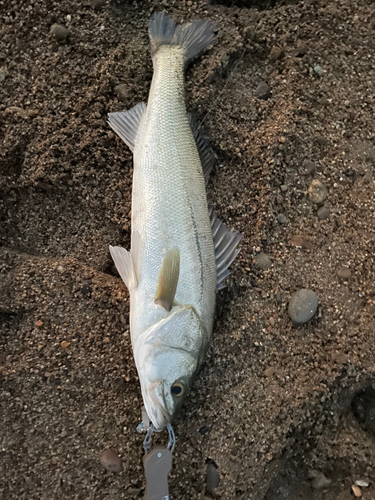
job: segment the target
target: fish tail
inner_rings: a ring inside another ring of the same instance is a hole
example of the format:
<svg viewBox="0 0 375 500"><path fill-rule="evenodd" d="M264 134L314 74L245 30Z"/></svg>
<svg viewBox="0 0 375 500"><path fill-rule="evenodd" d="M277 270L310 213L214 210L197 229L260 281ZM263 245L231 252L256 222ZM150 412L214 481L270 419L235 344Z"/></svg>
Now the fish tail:
<svg viewBox="0 0 375 500"><path fill-rule="evenodd" d="M185 63L186 64L206 49L214 40L215 36L213 31L214 27L212 23L206 20L198 20L188 24L180 25L176 23L164 12L160 13L154 13L149 20L149 33L151 44L151 54L154 55L161 46L169 45L170 46L179 46L185 49Z"/></svg>

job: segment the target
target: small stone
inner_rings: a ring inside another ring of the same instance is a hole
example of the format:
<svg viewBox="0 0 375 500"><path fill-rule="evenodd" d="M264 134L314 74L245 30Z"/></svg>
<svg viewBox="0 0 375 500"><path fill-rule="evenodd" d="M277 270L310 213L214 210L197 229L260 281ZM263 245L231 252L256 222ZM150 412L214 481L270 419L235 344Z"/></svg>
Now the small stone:
<svg viewBox="0 0 375 500"><path fill-rule="evenodd" d="M280 304L282 303L283 299L283 297L280 291L278 290L276 294L276 301Z"/></svg>
<svg viewBox="0 0 375 500"><path fill-rule="evenodd" d="M276 46L273 46L270 53L270 60L271 62L275 62L282 56L283 52L284 51L280 48Z"/></svg>
<svg viewBox="0 0 375 500"><path fill-rule="evenodd" d="M270 258L264 252L260 252L255 258L256 262L256 264L260 269L265 270L269 269L272 265L272 262Z"/></svg>
<svg viewBox="0 0 375 500"><path fill-rule="evenodd" d="M312 202L316 204L320 204L323 203L326 198L328 194L327 188L326 188L324 184L317 180L313 180L310 185L308 189L308 191L309 197Z"/></svg>
<svg viewBox="0 0 375 500"><path fill-rule="evenodd" d="M277 204L281 205L284 201L284 199L282 195L278 194L276 198L276 200Z"/></svg>
<svg viewBox="0 0 375 500"><path fill-rule="evenodd" d="M118 455L116 451L112 449L108 449L104 451L103 451L101 455L100 460L101 463L104 468L111 472L119 473L123 470L122 461L122 460Z"/></svg>
<svg viewBox="0 0 375 500"><path fill-rule="evenodd" d="M51 34L55 37L57 41L61 42L66 40L69 37L70 33L68 29L65 26L57 24L53 24L51 28Z"/></svg>
<svg viewBox="0 0 375 500"><path fill-rule="evenodd" d="M320 136L322 137L318 137L317 140L318 144L322 146L327 146L328 142L328 140L324 137Z"/></svg>
<svg viewBox="0 0 375 500"><path fill-rule="evenodd" d="M122 193L121 193L118 189L115 193L118 200L121 200L123 197Z"/></svg>
<svg viewBox="0 0 375 500"><path fill-rule="evenodd" d="M367 488L369 485L370 484L369 481L363 480L359 479L361 480L356 480L355 483L357 486L364 488Z"/></svg>
<svg viewBox="0 0 375 500"><path fill-rule="evenodd" d="M351 487L351 489L355 497L358 498L362 497L362 491L358 485L354 484Z"/></svg>
<svg viewBox="0 0 375 500"><path fill-rule="evenodd" d="M312 175L315 173L317 166L315 163L309 160L304 161L303 174L307 176Z"/></svg>
<svg viewBox="0 0 375 500"><path fill-rule="evenodd" d="M254 92L254 96L259 99L263 100L267 100L270 96L271 98L271 91L269 86L263 81L261 81L258 85L258 86Z"/></svg>
<svg viewBox="0 0 375 500"><path fill-rule="evenodd" d="M351 273L350 269L346 268L347 267L344 267L340 268L337 274L339 278L348 279L351 277Z"/></svg>
<svg viewBox="0 0 375 500"><path fill-rule="evenodd" d="M326 488L331 484L331 480L328 479L324 474L320 472L314 478L311 483L311 485L314 489L318 489L317 490Z"/></svg>
<svg viewBox="0 0 375 500"><path fill-rule="evenodd" d="M316 294L311 290L305 289L301 289L293 294L290 300L288 308L288 312L290 317L292 321L298 324L303 324L309 321L313 317L317 310L318 306L318 298Z"/></svg>
<svg viewBox="0 0 375 500"><path fill-rule="evenodd" d="M328 105L329 103L328 99L326 99L328 98L324 96L319 99L319 103L324 106Z"/></svg>
<svg viewBox="0 0 375 500"><path fill-rule="evenodd" d="M269 320L270 325L273 326L277 323L276 322L275 318L271 317Z"/></svg>
<svg viewBox="0 0 375 500"><path fill-rule="evenodd" d="M319 65L315 65L313 69L314 69L314 72L320 76L324 75L323 74L323 71L321 67Z"/></svg>
<svg viewBox="0 0 375 500"><path fill-rule="evenodd" d="M43 326L43 322L41 320L37 320L39 321L36 321L35 325L37 328L41 328Z"/></svg>
<svg viewBox="0 0 375 500"><path fill-rule="evenodd" d="M277 217L277 221L281 224L286 224L288 222L288 218L283 214L279 214Z"/></svg>
<svg viewBox="0 0 375 500"><path fill-rule="evenodd" d="M189 7L191 7L193 4L194 3L190 0L188 0L187 5Z"/></svg>
<svg viewBox="0 0 375 500"><path fill-rule="evenodd" d="M284 184L280 186L281 191L286 192L288 190L288 186Z"/></svg>
<svg viewBox="0 0 375 500"><path fill-rule="evenodd" d="M330 212L326 207L322 206L317 210L317 215L320 220L326 220L330 218Z"/></svg>
<svg viewBox="0 0 375 500"><path fill-rule="evenodd" d="M15 106L11 106L7 108L6 107L5 112L17 115L18 115L24 118L28 118L29 116L27 112L23 109L19 107Z"/></svg>
<svg viewBox="0 0 375 500"><path fill-rule="evenodd" d="M57 272L63 273L64 271L64 270L63 266L58 266L57 270L59 271Z"/></svg>
<svg viewBox="0 0 375 500"><path fill-rule="evenodd" d="M215 496L215 490L218 486L220 482L220 480L216 465L213 463L209 463L207 467L206 482L206 486L207 492L213 496Z"/></svg>
<svg viewBox="0 0 375 500"><path fill-rule="evenodd" d="M127 491L128 494L133 497L137 498L141 494L142 490L141 488L137 488L129 487Z"/></svg>
<svg viewBox="0 0 375 500"><path fill-rule="evenodd" d="M3 80L4 82L5 76L6 78L6 73L4 69L0 69L0 84Z"/></svg>
<svg viewBox="0 0 375 500"><path fill-rule="evenodd" d="M297 246L310 250L313 248L313 245L310 239L302 235L296 234L298 235L295 235L291 238L290 243L296 246Z"/></svg>
<svg viewBox="0 0 375 500"><path fill-rule="evenodd" d="M263 372L265 376L269 378L273 376L277 370L275 366L267 368L267 369L263 371L265 372Z"/></svg>
<svg viewBox="0 0 375 500"><path fill-rule="evenodd" d="M70 346L70 342L69 342L65 340L61 342L61 347L64 349L68 348Z"/></svg>
<svg viewBox="0 0 375 500"><path fill-rule="evenodd" d="M210 430L207 426L204 426L200 428L199 431L200 434L203 435L207 434Z"/></svg>
<svg viewBox="0 0 375 500"><path fill-rule="evenodd" d="M72 19L72 17L69 13L67 16L66 14L66 19L68 23L70 23Z"/></svg>
<svg viewBox="0 0 375 500"><path fill-rule="evenodd" d="M105 0L91 0L91 5L92 5L94 9L100 9L103 4Z"/></svg>
<svg viewBox="0 0 375 500"><path fill-rule="evenodd" d="M115 92L118 98L124 101L125 100L128 98L129 94L129 90L128 85L124 84L118 84L114 89Z"/></svg>
<svg viewBox="0 0 375 500"><path fill-rule="evenodd" d="M303 57L309 50L309 48L307 44L303 42L299 42L297 46L297 54L299 57Z"/></svg>

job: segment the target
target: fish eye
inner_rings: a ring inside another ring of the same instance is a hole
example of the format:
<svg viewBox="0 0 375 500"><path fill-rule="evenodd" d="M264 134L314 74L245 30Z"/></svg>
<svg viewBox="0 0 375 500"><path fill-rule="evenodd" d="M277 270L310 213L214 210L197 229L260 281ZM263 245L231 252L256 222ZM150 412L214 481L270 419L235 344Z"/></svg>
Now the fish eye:
<svg viewBox="0 0 375 500"><path fill-rule="evenodd" d="M184 394L185 390L185 386L184 382L180 381L177 381L172 385L171 390L172 394L177 397L181 397Z"/></svg>

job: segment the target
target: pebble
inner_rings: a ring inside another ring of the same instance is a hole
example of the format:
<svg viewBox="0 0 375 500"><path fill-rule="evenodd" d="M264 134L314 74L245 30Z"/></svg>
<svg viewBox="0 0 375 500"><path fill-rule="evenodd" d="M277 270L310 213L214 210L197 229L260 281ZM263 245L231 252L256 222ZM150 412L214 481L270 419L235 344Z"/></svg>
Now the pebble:
<svg viewBox="0 0 375 500"><path fill-rule="evenodd" d="M273 366L268 368L263 372L265 376L269 378L273 376L276 372L277 371L276 367Z"/></svg>
<svg viewBox="0 0 375 500"><path fill-rule="evenodd" d="M103 4L105 0L91 0L91 5L96 9L100 9L100 8Z"/></svg>
<svg viewBox="0 0 375 500"><path fill-rule="evenodd" d="M115 92L118 98L122 100L126 100L128 98L129 94L129 90L128 85L124 84L118 84L114 89Z"/></svg>
<svg viewBox="0 0 375 500"><path fill-rule="evenodd" d="M288 190L288 186L284 184L280 186L281 191L286 192Z"/></svg>
<svg viewBox="0 0 375 500"><path fill-rule="evenodd" d="M103 451L101 455L100 460L101 463L104 468L111 472L119 473L123 470L122 461L122 460L118 455L116 451L112 449L108 449L104 451Z"/></svg>
<svg viewBox="0 0 375 500"><path fill-rule="evenodd" d="M41 320L37 320L39 321L36 321L35 325L37 328L41 328L43 326L43 322Z"/></svg>
<svg viewBox="0 0 375 500"><path fill-rule="evenodd" d="M128 494L133 497L139 497L140 493L141 495L142 490L141 488L137 488L129 487L127 491Z"/></svg>
<svg viewBox="0 0 375 500"><path fill-rule="evenodd" d="M220 480L217 468L214 463L209 463L207 466L206 482L206 486L207 492L213 496L215 496L215 489L218 487Z"/></svg>
<svg viewBox="0 0 375 500"><path fill-rule="evenodd" d="M297 55L301 57L305 55L309 50L309 48L307 44L303 42L299 42L297 46Z"/></svg>
<svg viewBox="0 0 375 500"><path fill-rule="evenodd" d="M350 269L346 268L347 267L344 267L340 268L337 274L339 278L348 279L351 277L351 273Z"/></svg>
<svg viewBox="0 0 375 500"><path fill-rule="evenodd" d="M260 252L255 258L256 262L256 265L261 269L266 270L268 269L272 266L272 262L270 258L264 252Z"/></svg>
<svg viewBox="0 0 375 500"><path fill-rule="evenodd" d="M323 71L321 67L319 65L315 65L313 69L314 69L314 72L320 76L324 75L323 74Z"/></svg>
<svg viewBox="0 0 375 500"><path fill-rule="evenodd" d="M210 429L206 426L204 426L199 429L199 433L202 435L204 435L210 431Z"/></svg>
<svg viewBox="0 0 375 500"><path fill-rule="evenodd" d="M282 56L283 52L283 51L280 47L274 46L273 46L270 53L270 60L271 62L275 62Z"/></svg>
<svg viewBox="0 0 375 500"><path fill-rule="evenodd" d="M298 324L303 324L309 321L313 317L317 310L318 304L318 298L316 294L311 290L305 289L301 289L293 294L290 300L288 308L288 312L290 317L292 321Z"/></svg>
<svg viewBox="0 0 375 500"><path fill-rule="evenodd" d="M277 217L278 222L281 224L286 224L288 222L288 218L283 214L279 214Z"/></svg>
<svg viewBox="0 0 375 500"><path fill-rule="evenodd" d="M51 34L55 37L57 41L64 41L69 37L70 33L68 29L65 26L57 24L53 24L51 28Z"/></svg>
<svg viewBox="0 0 375 500"><path fill-rule="evenodd" d="M313 175L315 172L317 168L317 166L314 162L310 160L306 160L304 163L304 167L303 171L304 175L308 176L309 175Z"/></svg>
<svg viewBox="0 0 375 500"><path fill-rule="evenodd" d="M322 489L326 488L331 484L331 480L328 479L324 474L320 472L314 478L311 483L311 486L315 489Z"/></svg>
<svg viewBox="0 0 375 500"><path fill-rule="evenodd" d="M308 189L308 191L309 197L312 202L316 204L321 204L326 198L328 194L328 193L327 189L324 184L317 180L313 180L310 185Z"/></svg>
<svg viewBox="0 0 375 500"><path fill-rule="evenodd" d="M326 146L328 144L328 140L324 137L320 136L322 137L318 137L317 140L318 144L322 146Z"/></svg>
<svg viewBox="0 0 375 500"><path fill-rule="evenodd" d="M57 270L59 271L57 272L63 273L64 271L64 270L63 266L58 266Z"/></svg>
<svg viewBox="0 0 375 500"><path fill-rule="evenodd" d="M358 485L354 484L351 487L351 489L355 497L358 498L362 497L362 491Z"/></svg>
<svg viewBox="0 0 375 500"><path fill-rule="evenodd" d="M3 80L4 82L4 80L6 76L6 72L2 69L0 69L0 84Z"/></svg>
<svg viewBox="0 0 375 500"><path fill-rule="evenodd" d="M70 342L69 342L65 340L61 342L61 347L64 349L68 348L70 346Z"/></svg>
<svg viewBox="0 0 375 500"><path fill-rule="evenodd" d="M362 480L360 479L361 480L357 480L356 479L355 484L360 487L366 488L368 487L370 483L367 481L366 480Z"/></svg>
<svg viewBox="0 0 375 500"><path fill-rule="evenodd" d="M276 301L280 304L282 303L283 299L282 293L279 291L277 291L276 296Z"/></svg>
<svg viewBox="0 0 375 500"><path fill-rule="evenodd" d="M292 237L290 241L293 245L301 247L307 249L311 250L313 247L313 245L310 239L302 235L297 234Z"/></svg>
<svg viewBox="0 0 375 500"><path fill-rule="evenodd" d="M90 283L84 283L81 289L81 292L83 296L87 297L91 297L92 289L90 285Z"/></svg>
<svg viewBox="0 0 375 500"><path fill-rule="evenodd" d="M322 206L317 210L317 215L320 220L326 220L330 218L330 212L326 207Z"/></svg>
<svg viewBox="0 0 375 500"><path fill-rule="evenodd" d="M263 81L261 81L258 85L258 86L254 92L254 96L259 99L266 100L270 97L271 97L271 91L269 86Z"/></svg>
<svg viewBox="0 0 375 500"><path fill-rule="evenodd" d="M118 190L116 190L115 193L118 200L121 200L123 197L122 193Z"/></svg>
<svg viewBox="0 0 375 500"><path fill-rule="evenodd" d="M274 317L271 317L269 320L270 325L273 326L275 325L276 321Z"/></svg>

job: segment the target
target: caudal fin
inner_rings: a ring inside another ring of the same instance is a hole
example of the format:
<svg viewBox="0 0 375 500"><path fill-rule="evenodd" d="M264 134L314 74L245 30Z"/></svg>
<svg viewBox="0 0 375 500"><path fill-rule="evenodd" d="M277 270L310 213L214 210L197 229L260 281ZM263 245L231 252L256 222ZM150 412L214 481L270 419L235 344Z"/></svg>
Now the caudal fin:
<svg viewBox="0 0 375 500"><path fill-rule="evenodd" d="M206 20L198 20L189 24L181 25L176 23L164 12L160 13L154 13L151 17L149 23L149 33L151 44L151 51L152 55L156 53L159 47L166 45L175 46L182 46L185 50L185 62L187 63L198 55L214 41L215 37L213 30L213 24Z"/></svg>

